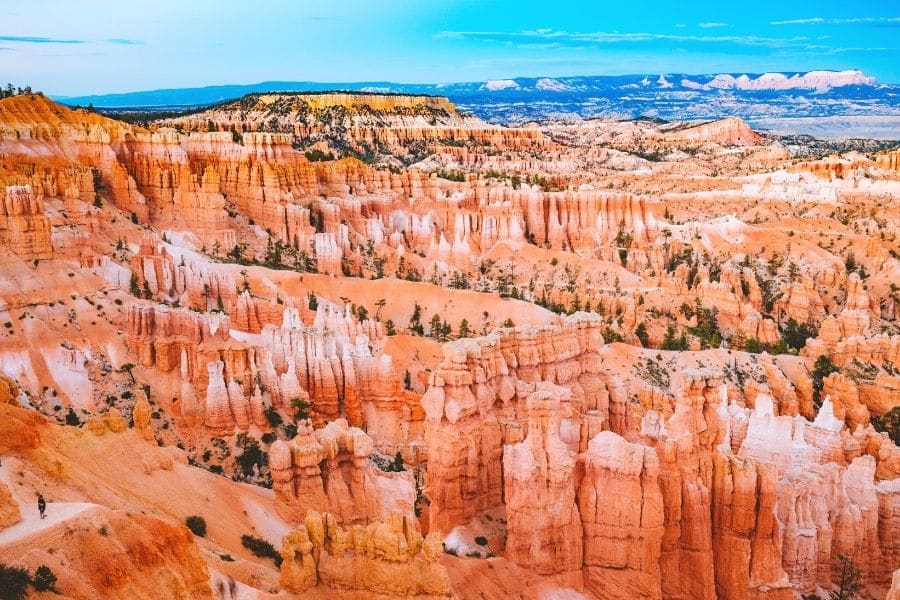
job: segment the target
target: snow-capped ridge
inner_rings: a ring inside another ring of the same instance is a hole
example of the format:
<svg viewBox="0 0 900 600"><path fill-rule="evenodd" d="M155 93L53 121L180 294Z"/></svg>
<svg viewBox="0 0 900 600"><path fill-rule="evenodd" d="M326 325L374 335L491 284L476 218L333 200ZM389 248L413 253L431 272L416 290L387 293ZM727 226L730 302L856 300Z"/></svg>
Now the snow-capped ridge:
<svg viewBox="0 0 900 600"><path fill-rule="evenodd" d="M810 89L818 91L826 91L833 88L851 85L864 85L873 86L877 83L874 77L867 76L860 70L830 71L819 70L805 73L795 73L791 75L778 72L766 72L753 79L745 73L737 77L730 74L718 74L705 84L686 78L681 81L681 86L690 89L733 89L759 91L795 89Z"/></svg>
<svg viewBox="0 0 900 600"><path fill-rule="evenodd" d="M572 91L572 87L556 79L550 78L541 78L536 82L535 87L536 89L546 91L555 91L559 92L566 91Z"/></svg>
<svg viewBox="0 0 900 600"><path fill-rule="evenodd" d="M507 79L503 80L488 80L482 85L482 89L490 91L497 91L509 89L519 89L519 84L514 80Z"/></svg>

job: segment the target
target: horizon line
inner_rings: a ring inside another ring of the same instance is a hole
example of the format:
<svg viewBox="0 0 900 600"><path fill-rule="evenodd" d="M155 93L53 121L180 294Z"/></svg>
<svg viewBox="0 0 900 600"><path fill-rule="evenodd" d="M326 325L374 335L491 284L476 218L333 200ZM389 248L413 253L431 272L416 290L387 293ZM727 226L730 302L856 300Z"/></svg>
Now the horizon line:
<svg viewBox="0 0 900 600"><path fill-rule="evenodd" d="M549 76L545 75L524 75L489 78L481 80L449 81L424 81L420 82L380 80L336 81L335 82L299 79L273 79L247 83L213 83L208 85L135 89L127 91L109 92L99 92L87 94L69 94L47 93L49 97L60 100L145 93L177 91L183 90L254 86L283 83L288 84L339 85L383 84L406 86L418 85L427 86L445 86L527 79L555 79L632 77L656 75L664 77L674 75L690 77L725 75L738 76L760 76L765 74L802 75L815 72L828 72L833 73L856 72L875 79L874 85L896 85L900 82L883 81L872 75L867 75L862 68L836 69L821 68L805 70L777 70L756 72L746 71L730 71L687 73L675 72L641 72L618 74L582 74ZM359 91L334 88L334 91Z"/></svg>

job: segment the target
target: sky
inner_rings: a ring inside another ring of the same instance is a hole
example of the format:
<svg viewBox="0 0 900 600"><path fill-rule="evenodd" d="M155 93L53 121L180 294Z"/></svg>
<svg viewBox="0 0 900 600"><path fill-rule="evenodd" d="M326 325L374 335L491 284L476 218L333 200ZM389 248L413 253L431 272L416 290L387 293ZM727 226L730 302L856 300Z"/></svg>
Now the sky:
<svg viewBox="0 0 900 600"><path fill-rule="evenodd" d="M787 0L664 2L539 0L111 0L0 0L0 82L32 87L53 95L73 95L272 81L443 83L519 77L677 73L691 74L860 69L884 82L900 84L900 4L896 0L799 2Z"/></svg>

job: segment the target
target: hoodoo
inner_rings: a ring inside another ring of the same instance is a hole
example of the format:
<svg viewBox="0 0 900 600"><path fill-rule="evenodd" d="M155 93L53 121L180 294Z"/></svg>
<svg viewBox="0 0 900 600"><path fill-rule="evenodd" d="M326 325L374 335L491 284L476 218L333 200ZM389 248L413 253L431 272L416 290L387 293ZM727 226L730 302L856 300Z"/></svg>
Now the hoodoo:
<svg viewBox="0 0 900 600"><path fill-rule="evenodd" d="M93 98L86 109L14 86L0 89L0 599L311 599L867 600L900 597L900 153L861 130L845 141L762 131L766 124L847 127L880 106L890 115L898 89L854 70L838 72L519 78L462 84L319 84L286 82ZM204 36L175 35L197 19L158 11L159 24L131 41L128 19L111 14L92 24L90 35L0 37L0 65L11 56L21 74L34 45L81 49L59 65L106 64L104 44L148 78L165 62L169 78L213 54L243 74L266 48L265 65L344 67L322 34L341 21L347 49L363 39L374 58L395 47L394 30L368 7L350 6L352 24L333 7L255 7L235 29L236 2ZM564 33L572 26L503 33L508 27L477 25L428 35L429 43L455 47L458 73L466 72L467 44L493 45L512 56L540 49L554 61L575 51L589 60L598 44L672 47L672 62L703 40L749 53L809 46L798 28L887 23L890 17L782 21L793 37L630 33ZM305 47L301 61L278 38L286 22ZM111 69L74 72L81 86ZM823 58L834 54L829 36L815 36ZM240 31L210 50L203 40ZM704 29L729 25L684 17ZM447 23L472 10L453 5ZM59 6L63 22L79 20Z"/></svg>

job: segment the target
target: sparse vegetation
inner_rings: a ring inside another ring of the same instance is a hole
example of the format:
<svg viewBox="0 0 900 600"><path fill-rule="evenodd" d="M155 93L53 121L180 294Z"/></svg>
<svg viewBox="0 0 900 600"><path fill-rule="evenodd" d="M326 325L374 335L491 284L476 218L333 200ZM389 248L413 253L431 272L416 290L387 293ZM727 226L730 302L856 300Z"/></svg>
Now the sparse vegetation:
<svg viewBox="0 0 900 600"><path fill-rule="evenodd" d="M32 581L32 585L36 591L55 591L55 587L57 582L57 577L48 565L41 565L36 568Z"/></svg>
<svg viewBox="0 0 900 600"><path fill-rule="evenodd" d="M802 349L808 339L816 337L818 332L814 325L807 323L798 323L795 319L790 318L785 325L782 335L785 343L788 347L797 350Z"/></svg>
<svg viewBox="0 0 900 600"><path fill-rule="evenodd" d="M268 407L265 411L266 420L271 428L276 428L282 424L283 420L280 414L276 409L272 407Z"/></svg>
<svg viewBox="0 0 900 600"><path fill-rule="evenodd" d="M302 420L310 418L310 412L311 405L308 400L299 397L291 398L291 405L294 410L294 416L295 420Z"/></svg>
<svg viewBox="0 0 900 600"><path fill-rule="evenodd" d="M10 566L0 563L0 597L3 600L23 600L26 596L28 586L31 580L28 571L22 568Z"/></svg>
<svg viewBox="0 0 900 600"><path fill-rule="evenodd" d="M281 566L282 558L272 544L265 540L251 535L244 534L241 538L242 545L249 550L256 556L262 558L270 558L275 562L276 566Z"/></svg>
<svg viewBox="0 0 900 600"><path fill-rule="evenodd" d="M858 597L864 586L861 572L851 557L845 554L840 554L838 557L837 578L837 590L831 591L831 600L854 600Z"/></svg>
<svg viewBox="0 0 900 600"><path fill-rule="evenodd" d="M0 89L0 99L5 98L21 95L32 94L32 87L27 85L23 87L16 87L11 83L7 83L5 87Z"/></svg>
<svg viewBox="0 0 900 600"><path fill-rule="evenodd" d="M331 161L335 160L335 155L331 152L326 152L322 150L318 149L308 150L304 153L307 159L311 162L318 162Z"/></svg>
<svg viewBox="0 0 900 600"><path fill-rule="evenodd" d="M81 425L81 420L77 414L75 413L74 409L70 407L67 412L65 416L65 424L69 426L76 426L76 427Z"/></svg>
<svg viewBox="0 0 900 600"><path fill-rule="evenodd" d="M185 523L189 530L195 535L199 537L205 537L207 532L207 525L205 519L202 517L194 515L186 518Z"/></svg>
<svg viewBox="0 0 900 600"><path fill-rule="evenodd" d="M264 468L268 466L268 454L260 448L259 442L253 437L244 433L238 434L236 444L242 451L235 459L240 471L245 477L253 474L255 468L259 473Z"/></svg>
<svg viewBox="0 0 900 600"><path fill-rule="evenodd" d="M900 446L900 406L895 406L881 416L874 415L870 418L873 426L877 431L887 433L894 444Z"/></svg>
<svg viewBox="0 0 900 600"><path fill-rule="evenodd" d="M660 346L660 349L665 350L670 350L683 351L689 348L687 339L684 333L681 333L680 336L676 337L676 329L674 325L669 325L664 338Z"/></svg>
<svg viewBox="0 0 900 600"><path fill-rule="evenodd" d="M821 355L816 360L811 374L813 393L813 401L816 408L820 407L824 399L821 396L824 384L823 380L829 375L840 370L831 360L827 355Z"/></svg>

